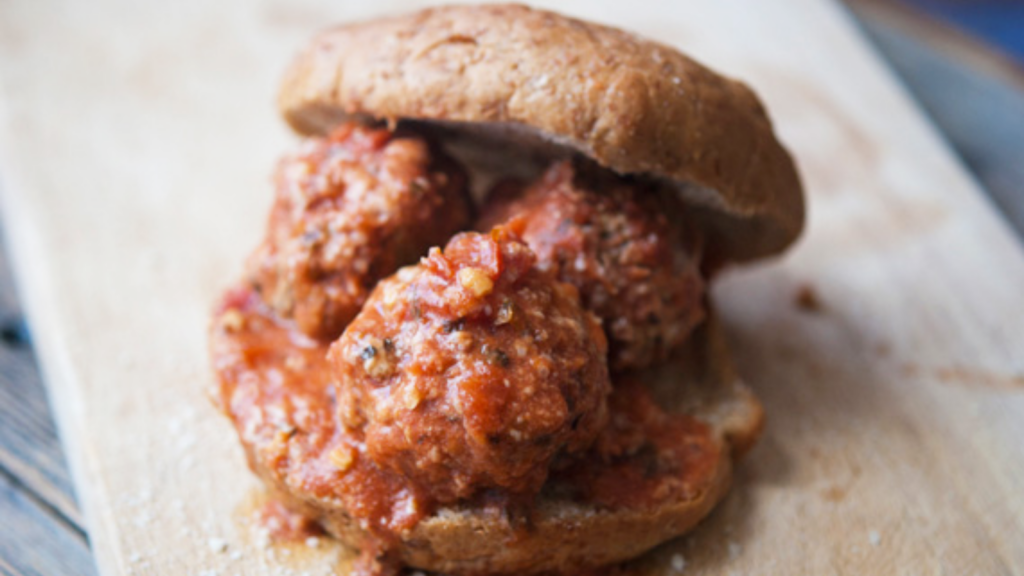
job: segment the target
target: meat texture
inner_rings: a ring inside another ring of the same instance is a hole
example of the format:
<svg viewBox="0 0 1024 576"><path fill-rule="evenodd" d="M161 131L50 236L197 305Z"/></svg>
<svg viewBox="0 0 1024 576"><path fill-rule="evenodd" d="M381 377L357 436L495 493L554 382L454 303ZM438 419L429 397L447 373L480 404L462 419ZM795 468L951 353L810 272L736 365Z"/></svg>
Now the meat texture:
<svg viewBox="0 0 1024 576"><path fill-rule="evenodd" d="M282 316L293 319L305 334L324 340L335 339L356 314L377 282L445 241L469 223L471 210L463 169L424 138L350 123L338 127L326 138L309 140L298 153L281 160L276 175L276 194L265 239L248 261L249 276L266 301Z"/></svg>
<svg viewBox="0 0 1024 576"><path fill-rule="evenodd" d="M498 228L488 234L465 233L455 236L442 251L434 248L423 261L381 282L362 311L328 353L335 370L340 420L347 428L364 431L366 452L380 468L397 471L438 502L454 502L497 487L513 499L535 495L547 477L551 461L560 454L586 451L606 422L610 383L605 359L606 342L596 317L581 308L576 289L534 266L535 256L511 229Z"/></svg>
<svg viewBox="0 0 1024 576"><path fill-rule="evenodd" d="M700 245L698 236L686 222L686 213L677 197L668 192L604 172L581 173L566 161L551 166L542 178L528 186L512 181L500 182L490 194L476 227L482 230L514 219L522 220L523 239L537 255L539 267L578 287L584 306L601 317L611 347L609 362L613 370L641 369L669 357L703 318L704 283L699 267Z"/></svg>

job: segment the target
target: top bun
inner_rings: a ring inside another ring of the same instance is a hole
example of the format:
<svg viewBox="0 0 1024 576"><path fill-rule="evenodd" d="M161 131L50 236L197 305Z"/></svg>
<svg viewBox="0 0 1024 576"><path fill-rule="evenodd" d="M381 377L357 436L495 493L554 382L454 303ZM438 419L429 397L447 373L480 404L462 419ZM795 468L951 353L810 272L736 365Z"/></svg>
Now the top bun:
<svg viewBox="0 0 1024 576"><path fill-rule="evenodd" d="M708 237L706 249L712 261L743 261L779 252L795 240L803 226L804 208L801 185L792 159L774 136L770 120L756 95L744 84L720 76L673 49L623 31L520 5L443 6L407 15L341 26L320 33L295 61L286 76L278 101L286 121L301 134L324 134L345 119L400 121L413 120L444 128L446 134L484 134L519 143L548 150L577 151L615 172L666 181L687 197Z"/></svg>

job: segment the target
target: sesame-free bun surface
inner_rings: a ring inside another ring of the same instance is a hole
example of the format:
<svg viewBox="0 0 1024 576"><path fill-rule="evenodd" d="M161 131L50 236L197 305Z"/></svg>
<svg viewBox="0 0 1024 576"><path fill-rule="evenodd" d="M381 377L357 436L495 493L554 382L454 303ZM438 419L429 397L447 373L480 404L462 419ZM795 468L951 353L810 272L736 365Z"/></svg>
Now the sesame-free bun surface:
<svg viewBox="0 0 1024 576"><path fill-rule="evenodd" d="M805 220L802 190L792 159L775 137L770 120L756 95L744 84L720 76L673 49L623 31L519 5L445 6L407 15L336 27L319 34L288 69L278 100L285 119L301 134L322 134L348 117L389 121L415 120L507 136L518 145L543 143L577 151L619 174L637 174L671 183L691 200L708 235L708 249L715 260L743 261L781 251L797 237Z"/></svg>
<svg viewBox="0 0 1024 576"><path fill-rule="evenodd" d="M697 330L677 360L645 374L642 382L650 387L656 400L666 411L690 414L710 426L717 448L713 466L687 473L688 495L649 507L605 509L572 500L547 487L541 492L531 526L518 534L501 515L468 507L445 508L423 520L400 538L394 551L402 563L416 568L454 575L564 573L634 558L657 545L690 530L725 496L731 484L733 461L751 447L763 427L762 406L734 373L717 320L713 315ZM337 502L318 498L286 483L266 465L253 445L243 441L251 466L278 498L291 508L319 521L328 531L354 548L366 545L368 536Z"/></svg>

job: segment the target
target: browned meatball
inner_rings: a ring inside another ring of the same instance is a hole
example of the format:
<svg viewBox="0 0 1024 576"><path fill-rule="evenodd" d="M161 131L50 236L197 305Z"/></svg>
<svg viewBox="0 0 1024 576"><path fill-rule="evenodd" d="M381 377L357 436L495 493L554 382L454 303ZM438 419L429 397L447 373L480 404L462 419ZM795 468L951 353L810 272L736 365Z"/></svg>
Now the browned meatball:
<svg viewBox="0 0 1024 576"><path fill-rule="evenodd" d="M609 175L578 176L569 162L554 164L541 179L526 188L509 181L497 186L483 210L477 228L484 230L513 218L522 218L523 238L538 257L538 267L550 271L578 288L584 305L602 319L609 341L610 353L609 362L613 370L636 369L666 358L703 318L702 299L705 287L699 268L699 250L696 236L680 220L684 213L677 199L663 192Z"/></svg>
<svg viewBox="0 0 1024 576"><path fill-rule="evenodd" d="M443 252L436 248L416 266L405 268L382 282L328 354L337 376L337 397L342 424L365 432L366 454L381 468L398 471L439 503L473 496L488 488L505 488L513 497L536 494L547 477L551 460L558 454L585 451L605 424L610 386L605 357L607 344L597 319L581 308L576 289L535 268L535 255L509 229L499 228L489 234L465 233L454 236Z"/></svg>
<svg viewBox="0 0 1024 576"><path fill-rule="evenodd" d="M248 262L249 275L266 302L283 316L293 318L303 332L321 339L335 339L358 311L377 282L425 253L429 247L443 244L454 232L466 227L471 216L463 169L419 138L349 123L339 127L326 138L308 141L299 153L282 159L276 174L276 197L269 220L267 236Z"/></svg>

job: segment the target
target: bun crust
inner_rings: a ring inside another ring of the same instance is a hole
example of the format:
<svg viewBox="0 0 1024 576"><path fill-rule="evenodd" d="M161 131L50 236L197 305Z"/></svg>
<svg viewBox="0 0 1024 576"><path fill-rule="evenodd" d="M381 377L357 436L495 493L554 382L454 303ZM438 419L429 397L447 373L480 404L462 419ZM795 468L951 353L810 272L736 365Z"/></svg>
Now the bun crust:
<svg viewBox="0 0 1024 576"><path fill-rule="evenodd" d="M492 126L499 132L529 132L535 138L570 148L621 174L640 174L670 182L703 209L713 259L743 261L778 252L796 239L805 220L802 190L793 161L776 138L763 106L748 86L716 74L672 48L614 29L519 5L445 6L399 17L337 27L318 35L288 70L278 101L285 119L301 134L322 134L347 117L394 121L412 119L455 125Z"/></svg>
<svg viewBox="0 0 1024 576"><path fill-rule="evenodd" d="M749 448L760 433L764 419L762 407L747 387L736 378L717 322L713 316L696 331L678 363L645 375L645 382L668 411L691 414L711 427L719 448L713 465L698 477L688 474L689 496L648 508L603 509L578 503L549 490L541 493L533 523L526 533L515 533L504 518L472 508L441 509L404 534L395 551L404 564L422 569L453 574L510 574L548 572L563 573L630 559L694 527L725 496L731 483L733 461ZM287 485L264 465L253 445L243 442L251 467L272 490L275 496L289 507L319 521L331 533L355 548L366 545L367 535L338 504L317 498Z"/></svg>

